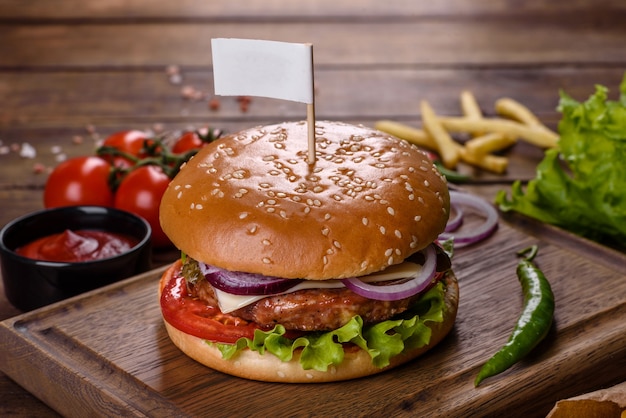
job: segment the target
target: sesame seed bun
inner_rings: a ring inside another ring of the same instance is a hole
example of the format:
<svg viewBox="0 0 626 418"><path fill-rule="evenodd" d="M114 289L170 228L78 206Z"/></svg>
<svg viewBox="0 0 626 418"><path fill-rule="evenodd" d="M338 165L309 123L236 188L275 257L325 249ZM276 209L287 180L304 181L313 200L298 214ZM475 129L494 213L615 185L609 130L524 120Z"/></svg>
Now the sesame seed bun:
<svg viewBox="0 0 626 418"><path fill-rule="evenodd" d="M194 259L226 269L289 278L323 280L365 275L398 263L433 242L445 227L449 212L449 196L446 182L424 152L406 142L370 128L334 122L317 121L316 126L316 162L310 165L307 159L307 122L293 122L255 128L227 136L206 146L184 166L165 192L160 209L160 219L163 230L175 245Z"/></svg>
<svg viewBox="0 0 626 418"><path fill-rule="evenodd" d="M374 366L368 353L355 346L345 351L342 363L335 366L330 366L328 371L304 370L299 362L301 351L296 351L291 361L282 361L270 353L260 354L256 351L244 350L228 361L223 359L220 350L202 339L184 332L164 321L165 326L170 339L181 351L191 358L204 365L221 372L242 378L267 382L298 383L314 383L333 382L369 376L396 367L420 356L438 344L452 329L457 315L459 296L458 281L450 269L442 280L445 286L443 318L442 322L427 322L426 324L431 330L431 338L427 345L407 351L392 358L390 364L384 368ZM176 270L176 266L171 266L160 279L159 297L167 281L171 280Z"/></svg>

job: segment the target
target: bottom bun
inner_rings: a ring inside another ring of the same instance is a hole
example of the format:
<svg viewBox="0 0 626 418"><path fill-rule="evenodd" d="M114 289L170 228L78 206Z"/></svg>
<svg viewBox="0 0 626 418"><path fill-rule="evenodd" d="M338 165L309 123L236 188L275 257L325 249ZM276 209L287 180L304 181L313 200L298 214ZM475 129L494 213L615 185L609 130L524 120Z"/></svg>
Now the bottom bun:
<svg viewBox="0 0 626 418"><path fill-rule="evenodd" d="M300 357L299 352L295 352L292 359L286 363L270 353L262 355L255 351L245 350L232 359L226 360L222 358L222 354L217 347L207 344L205 340L186 333L176 328L164 320L165 327L172 342L186 355L206 366L224 373L243 378L267 382L298 383L313 383L332 382L346 380L373 375L398 366L418 357L429 350L441 341L450 331L454 324L458 308L459 293L458 282L453 272L449 271L444 279L446 287L444 316L442 322L430 322L426 325L432 330L430 343L424 346L403 353L392 358L389 365L383 368L379 368L373 365L370 355L365 351L357 348L346 350L343 362L339 365L331 365L326 372L314 370L303 370L299 362ZM167 280L171 279L172 269L168 269L161 280L159 295Z"/></svg>

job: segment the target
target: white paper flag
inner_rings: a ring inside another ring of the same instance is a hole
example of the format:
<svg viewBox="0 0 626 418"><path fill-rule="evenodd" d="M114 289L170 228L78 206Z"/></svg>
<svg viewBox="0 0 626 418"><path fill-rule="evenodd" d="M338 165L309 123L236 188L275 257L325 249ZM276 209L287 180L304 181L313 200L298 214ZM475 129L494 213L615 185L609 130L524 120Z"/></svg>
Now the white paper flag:
<svg viewBox="0 0 626 418"><path fill-rule="evenodd" d="M261 40L222 38L212 39L212 52L215 94L226 96L256 96L288 100L310 104L314 103L312 45Z"/></svg>

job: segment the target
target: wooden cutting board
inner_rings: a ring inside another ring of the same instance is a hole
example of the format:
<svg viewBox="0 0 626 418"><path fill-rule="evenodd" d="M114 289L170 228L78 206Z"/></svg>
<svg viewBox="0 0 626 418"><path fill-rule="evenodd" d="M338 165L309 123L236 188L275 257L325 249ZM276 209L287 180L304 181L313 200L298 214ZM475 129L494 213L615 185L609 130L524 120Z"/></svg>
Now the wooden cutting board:
<svg viewBox="0 0 626 418"><path fill-rule="evenodd" d="M454 331L433 350L405 366L371 377L333 384L278 384L247 381L213 371L187 358L170 342L163 327L157 299L157 283L163 268L2 322L0 328L0 370L52 407L66 416L200 416L223 417L246 416L496 416L545 416L557 400L626 381L626 256L555 229L515 216L501 221L498 232L480 245L458 250L452 262L460 282L461 301ZM522 295L515 273L516 251L533 244L540 244L537 262L551 282L557 303L554 329L530 356L503 374L485 381L478 389L472 383L481 365L506 341L522 307Z"/></svg>

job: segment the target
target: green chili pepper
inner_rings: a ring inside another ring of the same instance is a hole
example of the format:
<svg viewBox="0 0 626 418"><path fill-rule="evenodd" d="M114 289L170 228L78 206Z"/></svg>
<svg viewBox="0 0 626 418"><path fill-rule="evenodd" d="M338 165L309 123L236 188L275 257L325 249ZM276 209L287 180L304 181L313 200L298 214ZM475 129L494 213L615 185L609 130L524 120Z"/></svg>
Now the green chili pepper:
<svg viewBox="0 0 626 418"><path fill-rule="evenodd" d="M537 246L533 246L517 253L521 256L529 254L517 264L517 275L522 287L524 298L523 310L507 343L486 362L478 373L474 383L476 387L486 378L503 372L529 353L540 341L544 339L551 327L555 307L554 296L548 281L540 269L535 266L532 261L537 252Z"/></svg>
<svg viewBox="0 0 626 418"><path fill-rule="evenodd" d="M447 168L438 160L435 160L434 163L439 171L449 182L454 183L461 183L469 181L472 178L469 176Z"/></svg>

